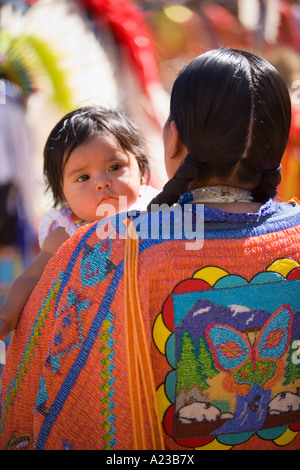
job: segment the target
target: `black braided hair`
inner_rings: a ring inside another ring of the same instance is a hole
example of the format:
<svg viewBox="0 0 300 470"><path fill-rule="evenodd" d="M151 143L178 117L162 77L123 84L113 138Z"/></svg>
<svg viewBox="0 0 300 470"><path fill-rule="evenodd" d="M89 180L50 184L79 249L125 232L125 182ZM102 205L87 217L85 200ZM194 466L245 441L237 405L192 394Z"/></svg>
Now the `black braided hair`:
<svg viewBox="0 0 300 470"><path fill-rule="evenodd" d="M281 180L281 174L282 167L281 163L276 169L262 171L260 181L253 193L255 200L264 202L271 198L272 200L276 197L278 192L277 188Z"/></svg>
<svg viewBox="0 0 300 470"><path fill-rule="evenodd" d="M185 159L182 165L178 169L175 174L173 178L168 181L165 185L162 192L157 195L151 202L148 207L150 210L152 204L160 204L165 203L170 206L177 202L180 195L184 194L187 190L189 183L197 177L201 173L202 165L200 161L194 155L188 154Z"/></svg>

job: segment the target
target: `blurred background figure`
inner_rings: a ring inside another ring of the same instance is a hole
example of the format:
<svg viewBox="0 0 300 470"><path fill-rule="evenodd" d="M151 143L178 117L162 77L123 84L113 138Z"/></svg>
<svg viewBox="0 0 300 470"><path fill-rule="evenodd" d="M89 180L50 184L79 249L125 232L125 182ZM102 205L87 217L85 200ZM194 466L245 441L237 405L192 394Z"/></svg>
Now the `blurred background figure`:
<svg viewBox="0 0 300 470"><path fill-rule="evenodd" d="M279 188L278 197L287 200L295 196L300 199L300 80L300 0L220 0L216 1L202 0L187 0L183 1L169 0L138 0L147 12L157 48L159 58L160 72L165 89L169 91L171 86L179 71L187 62L207 50L220 47L226 47L246 49L263 57L275 65L285 79L290 89L293 109L292 114L292 124L290 138L282 164L282 182Z"/></svg>
<svg viewBox="0 0 300 470"><path fill-rule="evenodd" d="M33 182L32 149L31 140L26 121L24 107L19 90L12 84L2 78L0 83L5 93L2 98L2 102L0 106L0 303L2 302L11 284L27 265L31 262L36 251L37 242L35 226L35 219L33 209L34 187ZM5 346L1 343L0 364L0 378L2 373L3 363L5 362L4 349L9 344L10 336L5 341Z"/></svg>
<svg viewBox="0 0 300 470"><path fill-rule="evenodd" d="M19 94L14 86L2 79L6 91L5 102L0 107L0 229L0 302L1 302L10 284L22 268L31 262L36 248L35 221L33 206L34 194L31 138L27 126L24 107Z"/></svg>
<svg viewBox="0 0 300 470"><path fill-rule="evenodd" d="M279 195L282 199L287 200L294 196L300 199L300 55L296 50L288 46L278 46L270 58L273 64L280 73L286 82L290 91L292 108L291 127L289 140L285 154L282 163L283 168L282 171L283 176L281 184L279 188Z"/></svg>

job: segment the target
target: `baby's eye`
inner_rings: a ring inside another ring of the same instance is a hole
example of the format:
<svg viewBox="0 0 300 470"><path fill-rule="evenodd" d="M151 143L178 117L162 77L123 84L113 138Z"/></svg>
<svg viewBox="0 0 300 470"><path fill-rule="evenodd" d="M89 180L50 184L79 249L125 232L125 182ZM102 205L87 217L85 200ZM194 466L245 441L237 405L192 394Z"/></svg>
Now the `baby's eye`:
<svg viewBox="0 0 300 470"><path fill-rule="evenodd" d="M118 169L122 168L122 165L120 164L116 164L112 165L109 169L110 172L114 172L120 170Z"/></svg>
<svg viewBox="0 0 300 470"><path fill-rule="evenodd" d="M90 178L89 175L81 175L81 176L77 178L78 183L79 182L83 182L86 181Z"/></svg>

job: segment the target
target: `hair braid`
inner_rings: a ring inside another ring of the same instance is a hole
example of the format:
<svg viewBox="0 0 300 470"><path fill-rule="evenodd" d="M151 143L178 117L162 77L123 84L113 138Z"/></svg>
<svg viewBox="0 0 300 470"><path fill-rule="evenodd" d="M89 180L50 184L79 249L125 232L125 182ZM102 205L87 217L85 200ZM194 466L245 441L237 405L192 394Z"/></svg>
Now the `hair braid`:
<svg viewBox="0 0 300 470"><path fill-rule="evenodd" d="M187 191L189 183L199 175L204 164L200 162L198 158L188 153L182 165L178 169L175 174L173 178L168 181L163 188L162 192L157 195L150 203L148 206L148 210L152 210L151 209L152 204L159 204L165 203L170 206L177 202L182 194L183 194Z"/></svg>
<svg viewBox="0 0 300 470"><path fill-rule="evenodd" d="M277 196L277 188L281 180L281 171L282 167L281 164L275 169L269 170L265 170L262 172L259 184L253 192L256 201L265 202L270 198L273 199Z"/></svg>

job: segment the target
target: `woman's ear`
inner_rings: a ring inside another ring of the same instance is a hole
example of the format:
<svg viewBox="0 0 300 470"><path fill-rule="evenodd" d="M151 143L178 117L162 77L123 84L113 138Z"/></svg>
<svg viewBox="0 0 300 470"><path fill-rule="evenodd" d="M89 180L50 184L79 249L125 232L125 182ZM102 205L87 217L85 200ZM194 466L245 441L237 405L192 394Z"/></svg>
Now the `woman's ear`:
<svg viewBox="0 0 300 470"><path fill-rule="evenodd" d="M177 156L180 151L182 150L183 146L175 121L172 120L167 126L164 131L165 149L165 156L167 159L171 159Z"/></svg>

